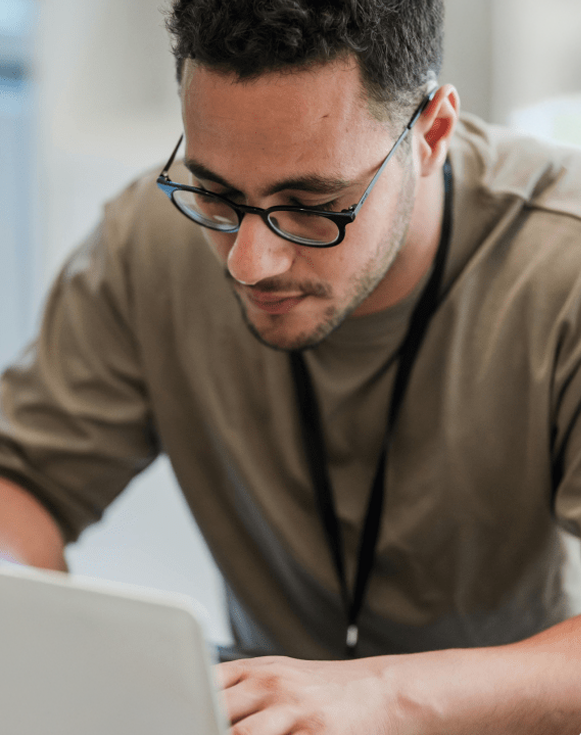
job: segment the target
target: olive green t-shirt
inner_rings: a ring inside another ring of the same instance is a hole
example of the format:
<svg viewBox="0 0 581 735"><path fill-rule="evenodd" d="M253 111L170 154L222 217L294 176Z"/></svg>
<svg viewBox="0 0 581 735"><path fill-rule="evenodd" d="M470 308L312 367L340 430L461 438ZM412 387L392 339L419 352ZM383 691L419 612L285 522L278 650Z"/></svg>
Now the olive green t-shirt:
<svg viewBox="0 0 581 735"><path fill-rule="evenodd" d="M386 494L375 566L360 623L360 655L496 644L522 639L581 610L570 582L581 568L579 554L567 534L581 535L581 303L581 153L523 138L465 116L452 144L453 230L441 297L414 366L399 417L386 474ZM248 332L221 266L208 249L199 228L182 216L156 187L154 173L141 178L106 206L102 223L65 266L49 297L40 336L4 375L0 395L0 474L22 483L52 511L68 540L74 540L160 451L168 455L188 503L226 581L235 637L241 651L325 658L343 655L345 623L335 572L322 530L302 444L288 355L263 346ZM345 545L348 577L352 579L363 515L384 432L398 350L421 289L422 283L402 303L367 317L351 317L306 356L320 403L330 470Z"/></svg>

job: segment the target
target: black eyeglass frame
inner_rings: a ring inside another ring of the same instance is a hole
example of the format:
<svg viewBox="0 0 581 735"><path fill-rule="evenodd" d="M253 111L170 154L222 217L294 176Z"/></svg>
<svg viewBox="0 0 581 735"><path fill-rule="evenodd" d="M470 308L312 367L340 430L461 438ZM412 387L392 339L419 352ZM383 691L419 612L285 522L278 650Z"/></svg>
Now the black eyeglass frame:
<svg viewBox="0 0 581 735"><path fill-rule="evenodd" d="M274 206L266 209L233 203L227 198L215 193L199 188L174 182L169 179L168 173L173 163L184 137L183 132L177 144L170 157L157 179L157 185L163 191L178 210L189 219L199 225L226 234L238 233L244 214L255 214L259 216L270 230L287 241L307 247L322 248L334 247L342 242L345 236L345 227L354 221L363 204L373 189L381 174L396 151L434 97L437 91L437 86L426 95L413 114L405 128L393 145L358 202L339 212L334 212L294 206ZM306 244L276 229L269 219L270 215L278 211L289 211L327 218L335 223L339 231L336 239L330 243L314 244ZM173 195L176 190L183 190L201 194L207 197L214 198L229 206L238 216L238 225L234 228L226 230L221 227L213 227L209 224L200 222L187 214L174 200Z"/></svg>

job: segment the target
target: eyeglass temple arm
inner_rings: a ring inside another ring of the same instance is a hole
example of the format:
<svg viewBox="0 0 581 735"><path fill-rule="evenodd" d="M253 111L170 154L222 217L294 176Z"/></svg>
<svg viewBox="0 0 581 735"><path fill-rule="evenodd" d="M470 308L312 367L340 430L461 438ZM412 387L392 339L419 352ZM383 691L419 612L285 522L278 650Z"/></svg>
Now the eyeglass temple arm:
<svg viewBox="0 0 581 735"><path fill-rule="evenodd" d="M359 202L352 211L354 216L356 215L370 193L379 177L399 146L406 137L436 94L438 87L434 87L424 98L409 121L406 127L397 139L383 162L371 181Z"/></svg>
<svg viewBox="0 0 581 735"><path fill-rule="evenodd" d="M182 133L175 148L172 153L169 159L159 175L160 177L167 178L167 174L172 165L174 160L181 145L182 141L185 135Z"/></svg>

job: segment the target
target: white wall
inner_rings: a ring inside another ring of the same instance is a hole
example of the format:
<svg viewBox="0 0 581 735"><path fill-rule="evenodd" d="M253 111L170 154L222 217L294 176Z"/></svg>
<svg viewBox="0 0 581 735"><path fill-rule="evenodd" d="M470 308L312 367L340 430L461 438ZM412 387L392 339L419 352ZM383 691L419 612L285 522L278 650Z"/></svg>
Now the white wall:
<svg viewBox="0 0 581 735"><path fill-rule="evenodd" d="M446 0L445 55L441 81L454 83L459 91L463 109L473 112L490 121L505 124L516 124L536 132L544 126L563 140L579 139L579 119L571 104L562 100L572 101L576 110L581 92L581 2L572 0ZM548 121L549 109L553 98L562 111L561 121L554 130ZM529 114L539 121L528 119Z"/></svg>
<svg viewBox="0 0 581 735"><path fill-rule="evenodd" d="M492 0L492 38L493 88L492 115L496 121L507 122L514 111L532 107L547 99L576 93L581 90L581 3L577 0Z"/></svg>
<svg viewBox="0 0 581 735"><path fill-rule="evenodd" d="M491 119L492 97L492 82L493 66L491 57L492 39L492 9L490 0L446 0L445 33L445 46L444 61L440 78L441 83L453 83L459 91L461 107L486 119Z"/></svg>
<svg viewBox="0 0 581 735"><path fill-rule="evenodd" d="M20 344L24 335L31 333L30 289L28 279L33 251L32 209L30 199L35 187L31 181L34 172L31 145L34 114L35 87L30 77L29 63L32 53L32 31L34 20L32 0L3 0L0 4L0 170L3 174L0 178L0 366L6 363Z"/></svg>
<svg viewBox="0 0 581 735"><path fill-rule="evenodd" d="M37 49L37 74L40 89L39 110L39 167L43 198L42 264L41 285L46 286L64 257L86 232L88 224L99 216L100 204L140 171L167 158L182 128L172 60L158 0L44 0L39 5L41 11Z"/></svg>

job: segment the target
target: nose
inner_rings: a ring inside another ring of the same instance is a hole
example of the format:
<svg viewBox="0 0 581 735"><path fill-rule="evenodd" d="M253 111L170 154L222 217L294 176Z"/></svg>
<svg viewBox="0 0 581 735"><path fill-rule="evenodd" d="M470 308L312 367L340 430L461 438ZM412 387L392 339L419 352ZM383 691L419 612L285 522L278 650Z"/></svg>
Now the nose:
<svg viewBox="0 0 581 735"><path fill-rule="evenodd" d="M265 279L281 275L289 271L292 265L295 255L295 250L293 244L284 240L268 229L265 223L257 215L247 214L243 219L235 240L227 255L227 267L234 279L246 285L254 285Z"/></svg>

